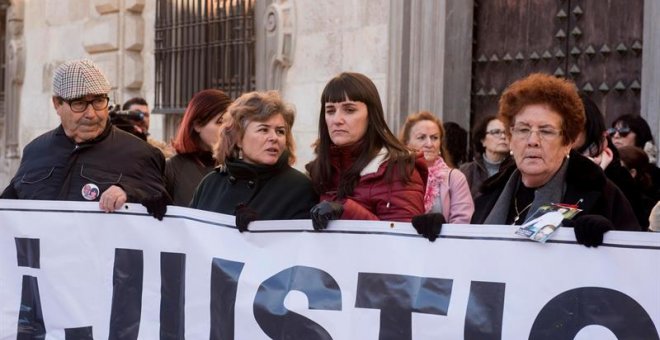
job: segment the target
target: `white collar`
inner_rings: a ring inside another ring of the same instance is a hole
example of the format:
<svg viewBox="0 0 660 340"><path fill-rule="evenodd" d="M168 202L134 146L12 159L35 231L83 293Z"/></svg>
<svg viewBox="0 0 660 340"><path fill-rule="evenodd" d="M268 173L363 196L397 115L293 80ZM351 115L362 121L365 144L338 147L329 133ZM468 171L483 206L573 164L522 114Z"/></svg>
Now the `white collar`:
<svg viewBox="0 0 660 340"><path fill-rule="evenodd" d="M364 167L360 173L360 176L364 176L369 174L376 173L382 164L387 160L388 152L387 148L383 147L375 157Z"/></svg>

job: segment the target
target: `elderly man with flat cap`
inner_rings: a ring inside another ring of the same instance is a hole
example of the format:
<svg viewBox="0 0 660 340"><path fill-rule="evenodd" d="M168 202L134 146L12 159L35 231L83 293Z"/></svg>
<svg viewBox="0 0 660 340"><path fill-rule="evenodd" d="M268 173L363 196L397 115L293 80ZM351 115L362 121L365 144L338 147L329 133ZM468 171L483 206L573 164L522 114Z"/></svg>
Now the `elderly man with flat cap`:
<svg viewBox="0 0 660 340"><path fill-rule="evenodd" d="M164 158L160 151L132 135L113 126L109 121L108 96L111 86L99 68L89 59L69 61L59 66L54 72L52 101L61 121L60 126L39 136L25 147L19 169L0 198L49 200L98 201L100 209L107 212L115 211L127 202L138 202L143 204L154 217L162 219L169 201L163 182Z"/></svg>

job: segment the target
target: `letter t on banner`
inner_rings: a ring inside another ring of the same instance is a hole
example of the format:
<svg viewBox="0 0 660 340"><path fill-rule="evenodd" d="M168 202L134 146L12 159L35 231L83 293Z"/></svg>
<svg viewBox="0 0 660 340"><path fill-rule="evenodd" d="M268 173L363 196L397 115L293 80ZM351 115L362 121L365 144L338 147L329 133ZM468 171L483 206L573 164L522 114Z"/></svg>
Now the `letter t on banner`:
<svg viewBox="0 0 660 340"><path fill-rule="evenodd" d="M447 315L453 280L449 279L430 278L392 274L366 273L359 273L356 297L356 307L377 309L381 309L379 340L412 340L412 312L441 315Z"/></svg>

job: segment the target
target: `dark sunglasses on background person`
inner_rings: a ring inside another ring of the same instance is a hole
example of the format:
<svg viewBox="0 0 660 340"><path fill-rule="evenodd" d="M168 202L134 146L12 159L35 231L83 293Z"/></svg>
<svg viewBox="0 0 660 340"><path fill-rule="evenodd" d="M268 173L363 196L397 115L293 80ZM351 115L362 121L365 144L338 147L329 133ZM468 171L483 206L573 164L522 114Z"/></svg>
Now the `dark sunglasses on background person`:
<svg viewBox="0 0 660 340"><path fill-rule="evenodd" d="M612 137L618 132L620 136L624 138L628 136L628 134L632 132L630 128L628 127L623 127L619 128L609 128L608 127L607 132L610 137Z"/></svg>

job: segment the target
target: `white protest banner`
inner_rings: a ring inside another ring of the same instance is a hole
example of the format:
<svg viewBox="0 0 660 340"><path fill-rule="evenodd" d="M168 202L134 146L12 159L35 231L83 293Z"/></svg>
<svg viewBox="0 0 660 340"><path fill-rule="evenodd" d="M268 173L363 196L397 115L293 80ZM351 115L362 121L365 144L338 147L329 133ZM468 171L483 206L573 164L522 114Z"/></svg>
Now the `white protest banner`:
<svg viewBox="0 0 660 340"><path fill-rule="evenodd" d="M334 221L325 232L312 232L310 220L260 221L250 225L250 232L240 233L233 227L234 217L172 206L163 222L150 217L140 205L129 204L122 211L108 214L98 210L98 203L0 200L0 339L407 339L658 339L660 320L660 233L607 232L604 245L594 249L575 244L572 229L560 228L545 245L515 235L516 226L444 225L440 238L432 243L417 235L408 223Z"/></svg>

